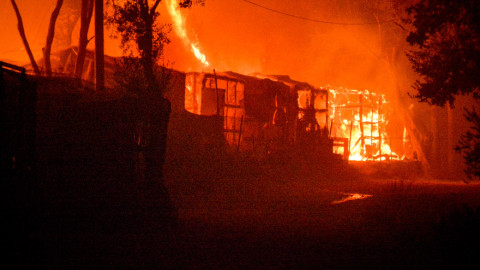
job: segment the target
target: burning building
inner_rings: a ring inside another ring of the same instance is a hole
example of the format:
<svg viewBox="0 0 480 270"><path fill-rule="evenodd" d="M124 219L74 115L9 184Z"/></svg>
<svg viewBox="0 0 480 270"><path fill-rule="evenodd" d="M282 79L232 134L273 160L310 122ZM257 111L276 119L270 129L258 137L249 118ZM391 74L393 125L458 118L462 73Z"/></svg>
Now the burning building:
<svg viewBox="0 0 480 270"><path fill-rule="evenodd" d="M320 144L331 152L342 155L344 160L386 160L401 158L390 149L391 137L386 132L391 109L385 95L364 91L341 89L317 88L307 83L293 80L287 76L253 74L249 76L232 72L210 73L191 72L186 74L185 85L185 110L190 113L203 116L220 116L223 120L224 139L230 147L239 151L249 151L259 153L267 153L284 145L313 144Z"/></svg>
<svg viewBox="0 0 480 270"><path fill-rule="evenodd" d="M287 76L263 76L258 74L247 76L232 72L212 73L197 73L193 72L186 74L185 95L185 110L194 114L206 116L216 115L223 117L223 131L225 139L229 146L240 151L249 151L255 153L267 153L278 150L282 145L300 143L309 134L316 134L318 138L327 138L328 100L328 93L324 90L317 89L308 84L292 80Z"/></svg>
<svg viewBox="0 0 480 270"><path fill-rule="evenodd" d="M339 88L341 89L328 89L331 96L329 105L331 109L330 119L331 123L330 135L334 138L341 138L348 143L347 151L350 160L387 160L400 158L390 148L391 138L386 132L390 114L392 110L384 94L379 94L371 92L367 90L362 91ZM344 153L345 147L339 150L337 146L334 151Z"/></svg>

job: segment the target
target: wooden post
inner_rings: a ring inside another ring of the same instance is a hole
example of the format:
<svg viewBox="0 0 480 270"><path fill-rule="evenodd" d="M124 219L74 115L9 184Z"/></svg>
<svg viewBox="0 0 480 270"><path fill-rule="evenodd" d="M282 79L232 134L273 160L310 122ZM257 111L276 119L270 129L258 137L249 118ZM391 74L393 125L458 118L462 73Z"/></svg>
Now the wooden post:
<svg viewBox="0 0 480 270"><path fill-rule="evenodd" d="M241 139L242 131L244 119L244 115L242 115L241 120L239 134L237 146L237 153L239 150Z"/></svg>
<svg viewBox="0 0 480 270"><path fill-rule="evenodd" d="M104 91L104 37L103 14L103 0L95 0L95 49L96 71L96 91Z"/></svg>
<svg viewBox="0 0 480 270"><path fill-rule="evenodd" d="M217 78L215 69L213 69L215 82L216 98L217 111L216 114L218 116L220 112L219 103L218 89L217 82Z"/></svg>
<svg viewBox="0 0 480 270"><path fill-rule="evenodd" d="M329 134L329 137L331 137L331 131L332 133L334 119L332 119L331 122Z"/></svg>
<svg viewBox="0 0 480 270"><path fill-rule="evenodd" d="M364 153L365 145L364 135L363 120L363 96L361 93L359 96L360 107L359 108L359 119L360 123L361 139L361 154L362 156L366 153Z"/></svg>
<svg viewBox="0 0 480 270"><path fill-rule="evenodd" d="M329 93L327 89L326 98L326 114L325 118L326 120L325 122L328 129L328 125L329 111L329 105L328 101L329 103L328 95L329 97L328 93Z"/></svg>
<svg viewBox="0 0 480 270"><path fill-rule="evenodd" d="M349 154L351 150L350 146L351 148L351 141L352 133L353 125L353 121L351 121L350 128L350 132L348 144L348 150Z"/></svg>
<svg viewBox="0 0 480 270"><path fill-rule="evenodd" d="M370 108L371 113L370 132L370 142L371 146L370 148L372 152L371 151L372 157L373 160L373 144L374 146L373 139L373 131L374 123L373 112L374 108L373 107L373 103ZM371 96L370 97L371 99Z"/></svg>
<svg viewBox="0 0 480 270"><path fill-rule="evenodd" d="M380 121L380 117L383 112L382 108L383 102L382 104L383 95L380 95L380 99L377 103L377 113L378 117L377 122L378 131L379 149L380 157L382 154L382 137ZM391 149L392 145L390 142L390 151Z"/></svg>

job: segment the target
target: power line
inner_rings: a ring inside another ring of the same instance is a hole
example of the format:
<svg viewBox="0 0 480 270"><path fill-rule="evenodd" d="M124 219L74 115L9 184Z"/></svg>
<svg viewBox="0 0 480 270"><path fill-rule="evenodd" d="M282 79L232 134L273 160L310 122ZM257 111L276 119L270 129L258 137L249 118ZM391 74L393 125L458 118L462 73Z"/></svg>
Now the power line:
<svg viewBox="0 0 480 270"><path fill-rule="evenodd" d="M377 24L388 23L393 21L393 19L388 20L384 21L378 22L356 23L335 22L333 21L319 20L301 16L288 13L271 8L261 5L252 1L246 0L241 0L247 3L258 7L275 13L303 20L308 21L319 23L335 25L354 26L368 25Z"/></svg>

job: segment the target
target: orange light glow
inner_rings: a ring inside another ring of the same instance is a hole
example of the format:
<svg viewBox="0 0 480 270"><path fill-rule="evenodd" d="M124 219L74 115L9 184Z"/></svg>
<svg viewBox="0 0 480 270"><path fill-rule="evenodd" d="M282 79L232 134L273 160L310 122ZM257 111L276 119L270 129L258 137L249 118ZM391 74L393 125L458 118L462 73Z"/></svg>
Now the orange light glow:
<svg viewBox="0 0 480 270"><path fill-rule="evenodd" d="M373 196L374 195L364 194L354 193L350 194L348 193L342 194L348 197L345 197L340 200L333 201L331 204L332 205L344 203L348 201L365 199Z"/></svg>
<svg viewBox="0 0 480 270"><path fill-rule="evenodd" d="M183 41L186 46L190 48L190 50L195 56L205 67L209 67L209 63L206 59L206 56L200 51L199 45L197 41L193 41L188 37L185 25L185 19L181 13L179 7L178 0L168 0L164 3L166 3L168 12L172 18L175 31L177 34Z"/></svg>
<svg viewBox="0 0 480 270"><path fill-rule="evenodd" d="M379 95L366 91L350 90L343 89L339 90L330 89L331 98L330 101L331 113L330 118L332 122L332 136L345 138L349 138L349 160L362 161L369 159L379 161L394 158L398 158L398 155L391 150L389 137L385 130L388 120L379 108L388 103L385 99L384 95ZM362 103L363 112L359 109Z"/></svg>

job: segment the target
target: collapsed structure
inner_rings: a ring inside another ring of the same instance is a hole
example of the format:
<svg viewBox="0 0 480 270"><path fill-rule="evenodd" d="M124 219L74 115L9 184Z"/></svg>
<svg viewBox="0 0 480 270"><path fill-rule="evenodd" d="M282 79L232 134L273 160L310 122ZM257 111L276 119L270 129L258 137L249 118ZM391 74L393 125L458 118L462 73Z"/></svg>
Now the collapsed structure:
<svg viewBox="0 0 480 270"><path fill-rule="evenodd" d="M182 155L188 156L201 149L210 149L209 153L229 145L230 150L263 156L285 146L294 146L287 150L298 149L302 141L311 144L322 141L323 151L338 154L345 160L419 160L425 172L433 173L439 176L450 175L464 176L462 167L454 164L463 164L462 156L453 150L455 141L459 139L462 131L468 128L468 124L463 117L462 105L457 110L432 108L426 105L411 102L408 98L401 99L394 97L395 104L390 103L386 95L372 92L328 87L318 88L302 82L295 81L286 76L278 76L254 74L248 76L232 72L212 73L186 73L174 70L167 70L171 74L167 98L172 102L172 113L169 126L169 152L177 158ZM73 75L77 50L73 47L52 54L52 67L56 75ZM116 83L114 73L116 60L112 57L105 57L107 91L115 91ZM93 52L87 51L82 78L87 85L94 84L93 67ZM217 115L217 88L219 94ZM303 128L305 132L299 132Z"/></svg>
<svg viewBox="0 0 480 270"><path fill-rule="evenodd" d="M180 92L184 92L181 108L176 108L200 117L195 120L202 121L201 117L212 117L219 116L222 122L223 140L235 151L248 152L258 156L262 156L289 146L298 146L304 144L316 145L324 151L341 155L344 160L388 160L405 158L405 148L412 148L401 144L400 156L391 150L392 138L387 131L391 107L385 95L373 92L327 87L318 88L307 83L294 80L285 75L269 75L255 74L247 75L231 72L221 72L217 73L197 72L184 73L171 70L178 82L174 83L174 95L170 96L170 100L177 99ZM55 71L64 74L72 74L75 68L76 48L72 47L52 54L52 62ZM93 52L87 51L85 66L82 78L94 84L93 67ZM113 74L115 59L106 57L106 83L112 88L115 84ZM213 131L207 137L219 139L214 133L219 133L214 125L209 127ZM396 138L408 143L408 134L404 134L402 138ZM203 125L209 125L214 122L203 121ZM410 158L415 157L410 153Z"/></svg>
<svg viewBox="0 0 480 270"><path fill-rule="evenodd" d="M333 134L333 138L340 138L348 142L349 160L384 160L397 159L400 157L390 149L392 137L387 134L388 117L391 113L391 109L385 95L371 92L367 90L362 91L339 88L341 89L328 89L331 96L330 106L331 110L330 118L332 123L330 133ZM344 149L334 149L335 153L339 151L343 153Z"/></svg>
<svg viewBox="0 0 480 270"><path fill-rule="evenodd" d="M319 147L328 152L340 154L346 160L381 160L399 158L389 147L389 138L386 132L388 105L384 95L362 91L341 89L317 88L307 83L296 81L287 76L254 74L250 76L230 72L214 73L204 73L192 72L185 75L185 110L190 113L203 116L220 116L223 120L223 131L225 140L232 149L260 154L267 154L287 146L306 145Z"/></svg>
<svg viewBox="0 0 480 270"><path fill-rule="evenodd" d="M257 156L264 156L288 146L315 145L323 151L338 154L345 160L387 160L403 158L391 151L392 137L386 132L391 109L385 95L372 92L328 87L317 88L307 83L294 80L285 75L269 75L255 74L247 75L231 72L208 73L204 72L194 72L184 73L171 70L176 82L171 84L174 94L168 97L172 101L181 97L182 106L173 106L179 112L184 111L199 116L186 122L192 123L196 121L200 123L198 129L210 129L200 141L210 138L212 143L220 138L218 133L223 133L223 139L231 150L250 153ZM74 74L77 48L73 47L52 54L52 65L55 71L64 74ZM82 77L85 81L94 83L93 68L94 59L92 51L87 51ZM109 87L114 87L113 71L115 67L115 59L106 56L106 82ZM216 124L201 117L221 117L222 131L217 131ZM404 134L402 140L407 141L408 134ZM404 149L400 149L401 153L405 154Z"/></svg>

